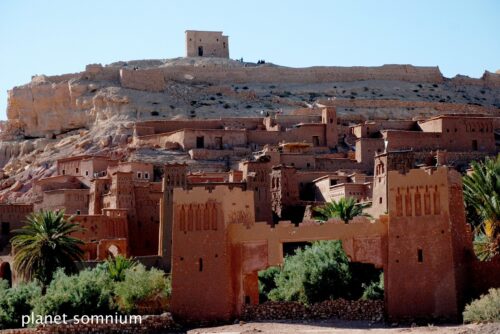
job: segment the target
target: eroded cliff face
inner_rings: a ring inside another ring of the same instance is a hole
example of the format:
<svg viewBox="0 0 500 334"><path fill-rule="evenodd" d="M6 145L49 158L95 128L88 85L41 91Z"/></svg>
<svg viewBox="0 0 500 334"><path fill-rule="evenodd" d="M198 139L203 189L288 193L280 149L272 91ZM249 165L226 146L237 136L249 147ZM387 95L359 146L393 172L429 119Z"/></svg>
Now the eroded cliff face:
<svg viewBox="0 0 500 334"><path fill-rule="evenodd" d="M287 111L299 107L306 107L317 98L333 97L355 99L391 99L433 102L473 104L499 108L500 75L488 72L479 80L461 76L451 79L444 78L437 67L416 67L409 65L386 65L379 67L328 67L290 68L267 64L244 63L228 59L192 58L177 58L179 59L120 62L105 66L89 64L83 72L58 76L35 76L30 83L9 90L7 112L8 122L3 133L17 139L25 137L50 137L75 129L91 127L97 122L115 117L126 120L171 118L176 117L197 117L206 118L230 115L254 116L264 111L282 110Z"/></svg>

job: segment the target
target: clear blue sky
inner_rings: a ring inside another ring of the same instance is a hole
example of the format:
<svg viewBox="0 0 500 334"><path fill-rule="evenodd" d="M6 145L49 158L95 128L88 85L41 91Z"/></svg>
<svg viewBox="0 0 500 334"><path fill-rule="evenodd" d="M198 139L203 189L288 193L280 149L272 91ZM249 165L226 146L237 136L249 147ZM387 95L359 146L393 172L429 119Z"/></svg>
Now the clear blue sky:
<svg viewBox="0 0 500 334"><path fill-rule="evenodd" d="M228 1L168 1L54 0L48 1L0 0L0 119L4 119L7 99L6 91L16 85L27 83L34 74L51 75L82 71L88 63L108 63L120 60L171 58L184 55L184 33L185 29L208 30L222 30L229 35L230 57L254 61L261 59L282 65L294 66L329 65L347 66L356 65L379 65L391 63L439 66L444 75L450 77L458 73L480 78L484 70L495 71L500 68L500 0L436 0L390 1L374 0L274 1L270 0Z"/></svg>

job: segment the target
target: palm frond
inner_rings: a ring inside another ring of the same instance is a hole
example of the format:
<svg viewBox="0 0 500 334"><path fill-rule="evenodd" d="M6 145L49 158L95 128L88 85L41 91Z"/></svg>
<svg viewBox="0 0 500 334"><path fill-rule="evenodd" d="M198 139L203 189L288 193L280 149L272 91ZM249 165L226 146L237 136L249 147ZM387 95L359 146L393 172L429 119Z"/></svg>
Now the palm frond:
<svg viewBox="0 0 500 334"><path fill-rule="evenodd" d="M63 268L68 272L72 272L76 271L76 266L75 261L81 261L83 253L82 247L84 243L80 240L70 235L81 230L79 225L71 222L72 217L65 219L63 210L56 212L43 210L30 214L26 219L26 224L20 229L14 231L15 235L11 241L14 251L14 266L22 278L26 280L38 280L45 285L49 283L52 278L53 273L59 268Z"/></svg>

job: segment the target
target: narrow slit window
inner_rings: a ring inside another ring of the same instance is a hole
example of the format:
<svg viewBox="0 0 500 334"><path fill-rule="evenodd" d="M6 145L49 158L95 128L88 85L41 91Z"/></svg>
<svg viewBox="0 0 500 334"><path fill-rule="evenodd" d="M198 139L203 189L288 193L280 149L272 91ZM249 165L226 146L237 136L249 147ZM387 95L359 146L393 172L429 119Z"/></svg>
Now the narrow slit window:
<svg viewBox="0 0 500 334"><path fill-rule="evenodd" d="M199 258L199 272L202 272L203 270L203 259L201 258Z"/></svg>
<svg viewBox="0 0 500 334"><path fill-rule="evenodd" d="M423 262L423 251L422 249L418 249L417 252L417 254L418 262L421 263Z"/></svg>

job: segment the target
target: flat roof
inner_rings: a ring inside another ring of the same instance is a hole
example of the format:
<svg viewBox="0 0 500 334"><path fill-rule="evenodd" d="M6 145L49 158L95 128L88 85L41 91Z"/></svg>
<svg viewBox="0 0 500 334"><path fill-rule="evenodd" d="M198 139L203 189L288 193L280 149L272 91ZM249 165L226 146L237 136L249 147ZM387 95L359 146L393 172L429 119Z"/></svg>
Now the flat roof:
<svg viewBox="0 0 500 334"><path fill-rule="evenodd" d="M218 33L222 34L224 32L220 31L214 31L198 30L185 30L185 33L190 32L198 32L213 33Z"/></svg>
<svg viewBox="0 0 500 334"><path fill-rule="evenodd" d="M456 113L458 114L445 114L437 115L427 119L418 121L422 123L439 119L447 118L464 119L488 119L499 118L484 114L462 114Z"/></svg>

